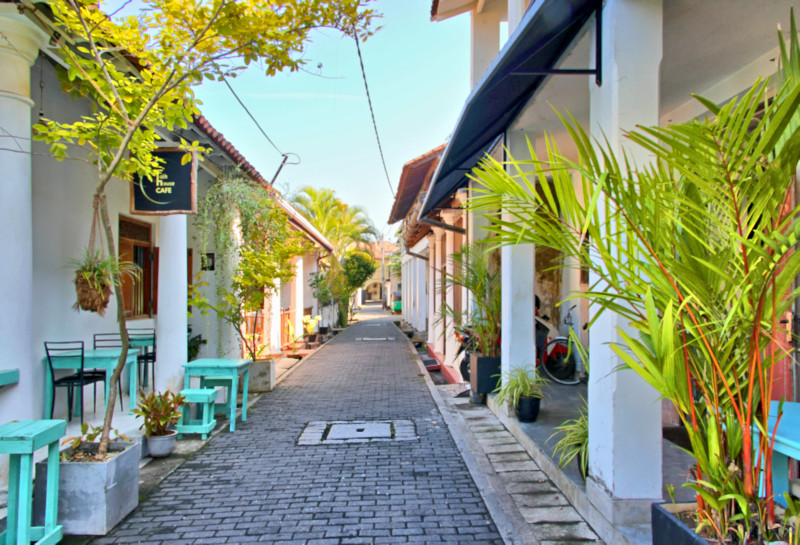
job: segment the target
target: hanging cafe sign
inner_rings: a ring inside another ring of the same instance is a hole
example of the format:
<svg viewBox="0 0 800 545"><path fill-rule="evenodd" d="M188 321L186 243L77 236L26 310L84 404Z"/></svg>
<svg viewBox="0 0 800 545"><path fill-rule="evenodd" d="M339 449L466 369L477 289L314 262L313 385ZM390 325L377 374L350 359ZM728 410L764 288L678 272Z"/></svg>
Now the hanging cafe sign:
<svg viewBox="0 0 800 545"><path fill-rule="evenodd" d="M162 171L157 177L153 178L134 175L131 192L130 210L132 214L147 215L195 214L197 210L196 189L197 167L197 156L196 152L191 152L191 160L183 164L183 158L188 152L178 149L160 149L151 154L161 160Z"/></svg>

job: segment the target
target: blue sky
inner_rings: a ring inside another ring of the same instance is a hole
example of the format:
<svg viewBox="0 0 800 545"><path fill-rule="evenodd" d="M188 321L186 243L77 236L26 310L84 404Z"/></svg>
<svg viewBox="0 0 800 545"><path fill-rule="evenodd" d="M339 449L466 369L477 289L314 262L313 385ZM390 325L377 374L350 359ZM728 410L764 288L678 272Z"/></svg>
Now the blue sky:
<svg viewBox="0 0 800 545"><path fill-rule="evenodd" d="M294 190L304 185L334 189L343 202L364 207L378 228L388 233L387 221L393 199L383 170L370 116L354 40L328 30L315 33L305 55L308 73L303 72L267 77L257 69L251 69L229 82L270 137L282 151L296 153L302 158L299 165L285 167L275 183L280 190ZM361 45L371 95L392 186L396 190L403 164L446 141L469 92L469 16L465 15L438 23L430 22L430 0L379 0L369 4L383 15L381 31ZM203 83L197 92L204 116L268 179L272 179L282 157L264 138L223 83Z"/></svg>

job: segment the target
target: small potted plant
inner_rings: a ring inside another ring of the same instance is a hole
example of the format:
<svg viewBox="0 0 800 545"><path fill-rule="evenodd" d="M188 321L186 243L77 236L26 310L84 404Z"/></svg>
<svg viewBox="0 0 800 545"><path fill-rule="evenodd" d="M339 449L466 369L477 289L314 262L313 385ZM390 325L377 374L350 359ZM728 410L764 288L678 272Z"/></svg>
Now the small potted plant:
<svg viewBox="0 0 800 545"><path fill-rule="evenodd" d="M588 407L585 399L583 399L583 405L577 418L571 419L564 422L555 428L556 432L550 437L552 438L560 432L561 436L560 440L555 444L553 455L558 457L559 467L563 468L574 459L577 461L580 473L585 482L588 472Z"/></svg>
<svg viewBox="0 0 800 545"><path fill-rule="evenodd" d="M95 312L103 316L108 305L114 284L114 278L124 276L135 276L136 274L133 263L127 262L120 262L113 256L106 257L98 250L85 249L82 259L74 259L69 262L75 269L74 281L76 289L77 300L72 308Z"/></svg>
<svg viewBox="0 0 800 545"><path fill-rule="evenodd" d="M320 316L318 315L313 317L309 315L305 315L303 318L303 325L305 337L306 348L311 348L310 344L317 341L317 336L316 329L317 325L320 320Z"/></svg>
<svg viewBox="0 0 800 545"><path fill-rule="evenodd" d="M154 391L147 395L140 391L140 399L133 413L144 418L140 429L144 428L147 448L150 456L155 458L168 456L174 448L178 433L172 428L178 422L182 415L181 409L184 402L184 396L167 391L162 394Z"/></svg>
<svg viewBox="0 0 800 545"><path fill-rule="evenodd" d="M535 368L530 367L516 367L504 376L504 381L493 391L496 395L495 400L501 404L508 403L514 407L518 418L522 422L534 422L538 416L541 400L543 396L543 388L546 384L545 379L536 374Z"/></svg>

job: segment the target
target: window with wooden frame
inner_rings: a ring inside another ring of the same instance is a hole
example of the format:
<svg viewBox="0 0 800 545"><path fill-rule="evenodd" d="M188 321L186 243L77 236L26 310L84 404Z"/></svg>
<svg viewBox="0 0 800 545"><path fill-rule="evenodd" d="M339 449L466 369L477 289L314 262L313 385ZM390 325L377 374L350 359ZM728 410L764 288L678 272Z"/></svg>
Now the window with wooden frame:
<svg viewBox="0 0 800 545"><path fill-rule="evenodd" d="M126 317L149 317L154 313L153 302L154 297L153 283L155 274L152 239L152 224L126 217L120 216L119 221L119 260L133 263L134 267L138 274L135 278L129 277L123 277L121 287Z"/></svg>

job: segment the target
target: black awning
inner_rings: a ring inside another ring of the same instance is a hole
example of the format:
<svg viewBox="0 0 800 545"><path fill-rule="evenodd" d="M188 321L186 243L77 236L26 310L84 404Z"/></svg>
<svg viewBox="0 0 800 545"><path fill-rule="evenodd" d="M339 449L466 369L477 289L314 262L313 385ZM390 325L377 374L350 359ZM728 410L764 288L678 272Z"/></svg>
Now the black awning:
<svg viewBox="0 0 800 545"><path fill-rule="evenodd" d="M468 98L462 111L453 134L447 145L419 217L427 215L455 191L467 183L466 173L471 170L515 119L547 77L540 72L552 69L595 11L601 6L601 0L545 0L537 9L528 11L507 43Z"/></svg>
<svg viewBox="0 0 800 545"><path fill-rule="evenodd" d="M468 181L467 175L485 155L491 152L492 150L502 138L502 134L495 137L486 145L478 149L478 151L472 154L457 167L444 176L440 176L438 181L430 187L423 212L420 217L424 216L431 210L442 204L446 200L458 189L467 185ZM435 203L435 204L429 207L430 203Z"/></svg>

